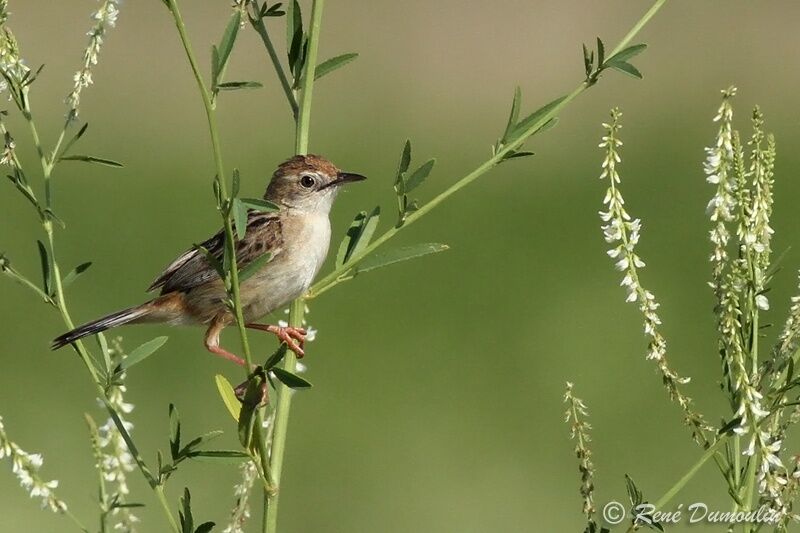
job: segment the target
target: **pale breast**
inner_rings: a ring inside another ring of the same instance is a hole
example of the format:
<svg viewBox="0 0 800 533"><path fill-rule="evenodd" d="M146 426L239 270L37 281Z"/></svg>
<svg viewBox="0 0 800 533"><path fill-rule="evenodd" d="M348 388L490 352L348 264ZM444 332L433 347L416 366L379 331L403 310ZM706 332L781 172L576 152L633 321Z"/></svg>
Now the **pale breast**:
<svg viewBox="0 0 800 533"><path fill-rule="evenodd" d="M258 272L242 284L242 300L246 320L255 320L287 304L292 300L302 295L308 289L324 263L329 247L331 230L328 215L316 214L295 214L286 216L282 222L283 236L283 251Z"/></svg>

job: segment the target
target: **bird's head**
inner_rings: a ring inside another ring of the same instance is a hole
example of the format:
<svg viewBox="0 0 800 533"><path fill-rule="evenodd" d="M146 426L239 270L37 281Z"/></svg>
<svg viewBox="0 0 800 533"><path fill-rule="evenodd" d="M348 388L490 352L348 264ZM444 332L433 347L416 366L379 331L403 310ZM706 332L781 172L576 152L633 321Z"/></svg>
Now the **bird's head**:
<svg viewBox="0 0 800 533"><path fill-rule="evenodd" d="M340 186L348 183L367 179L362 175L340 171L336 166L323 157L309 154L294 156L280 165L275 172L269 184L264 197L267 200L280 206L304 211L328 213Z"/></svg>

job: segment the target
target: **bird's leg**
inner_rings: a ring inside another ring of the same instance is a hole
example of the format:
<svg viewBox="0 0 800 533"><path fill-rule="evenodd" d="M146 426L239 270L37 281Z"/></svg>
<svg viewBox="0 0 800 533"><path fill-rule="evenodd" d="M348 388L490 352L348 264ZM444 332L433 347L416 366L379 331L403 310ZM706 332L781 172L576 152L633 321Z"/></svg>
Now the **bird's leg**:
<svg viewBox="0 0 800 533"><path fill-rule="evenodd" d="M219 346L219 339L221 331L225 326L221 320L215 320L207 331L204 342L207 349L214 354L220 356L241 366L247 366L246 361ZM234 391L236 396L243 403L250 379L235 387ZM261 396L259 404L262 406L268 404L268 384L265 378L261 385ZM258 366L255 370L263 372Z"/></svg>
<svg viewBox="0 0 800 533"><path fill-rule="evenodd" d="M214 320L208 329L205 336L204 343L207 350L216 355L222 357L239 365L240 366L246 366L246 362L241 358L219 346L219 341L220 333L225 326L221 320Z"/></svg>
<svg viewBox="0 0 800 533"><path fill-rule="evenodd" d="M305 341L306 330L303 328L292 327L290 326L284 327L266 324L247 323L246 328L255 329L272 333L277 336L280 341L286 343L287 347L296 354L298 358L302 358L305 354L302 348Z"/></svg>

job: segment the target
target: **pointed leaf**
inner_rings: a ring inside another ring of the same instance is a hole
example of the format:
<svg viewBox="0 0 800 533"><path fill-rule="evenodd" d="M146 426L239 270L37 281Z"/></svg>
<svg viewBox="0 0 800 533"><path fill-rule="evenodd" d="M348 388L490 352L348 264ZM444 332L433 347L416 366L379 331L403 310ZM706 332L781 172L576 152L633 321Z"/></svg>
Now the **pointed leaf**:
<svg viewBox="0 0 800 533"><path fill-rule="evenodd" d="M227 25L218 48L219 56L219 70L221 71L227 63L240 28L241 24L241 12L238 10L234 10Z"/></svg>
<svg viewBox="0 0 800 533"><path fill-rule="evenodd" d="M248 217L247 208L239 198L234 198L232 201L232 213L235 225L237 236L239 240L243 240L245 237L247 229L247 223Z"/></svg>
<svg viewBox="0 0 800 533"><path fill-rule="evenodd" d="M514 98L513 96L512 105L508 121L502 139L504 143L505 143L518 121L519 112L521 101L521 89L518 85L515 89Z"/></svg>
<svg viewBox="0 0 800 533"><path fill-rule="evenodd" d="M239 272L239 280L240 284L248 279L264 267L272 258L272 253L268 252L265 252L249 263Z"/></svg>
<svg viewBox="0 0 800 533"><path fill-rule="evenodd" d="M255 198L242 198L241 201L244 205L251 209L263 212L272 212L280 210L279 206L273 203L266 200Z"/></svg>
<svg viewBox="0 0 800 533"><path fill-rule="evenodd" d="M340 68L353 61L358 57L359 53L347 53L329 59L321 63L316 67L315 74L315 80L319 79L329 73Z"/></svg>
<svg viewBox="0 0 800 533"><path fill-rule="evenodd" d="M239 450L200 450L187 453L187 457L194 458L233 458L238 459L251 457L246 453Z"/></svg>
<svg viewBox="0 0 800 533"><path fill-rule="evenodd" d="M51 285L52 273L51 275L52 269L48 253L46 248L42 241L37 240L38 249L40 258L40 264L42 272L43 284L44 292L50 296L52 293Z"/></svg>
<svg viewBox="0 0 800 533"><path fill-rule="evenodd" d="M355 242L359 237L361 233L363 225L367 215L366 211L362 211L357 214L353 220L339 246L335 262L335 268L342 266L346 261L352 249Z"/></svg>
<svg viewBox="0 0 800 533"><path fill-rule="evenodd" d="M604 63L605 59L605 49L603 41L598 37L596 39L597 46L598 64L601 65Z"/></svg>
<svg viewBox="0 0 800 533"><path fill-rule="evenodd" d="M640 71L630 63L614 61L608 63L608 67L613 69L618 70L635 78L642 79L642 75Z"/></svg>
<svg viewBox="0 0 800 533"><path fill-rule="evenodd" d="M179 513L182 530L182 533L194 533L194 526L191 505L191 496L188 487L184 490L184 495L181 500L182 508L182 512Z"/></svg>
<svg viewBox="0 0 800 533"><path fill-rule="evenodd" d="M66 154L73 145L84 135L88 128L89 125L88 122L83 124L83 125L73 137L66 144L62 150L62 154Z"/></svg>
<svg viewBox="0 0 800 533"><path fill-rule="evenodd" d="M209 521L204 523L197 527L194 533L210 533L216 524L213 522Z"/></svg>
<svg viewBox="0 0 800 533"><path fill-rule="evenodd" d="M351 257L362 252L369 244L379 222L380 216L380 206L376 206L373 210L367 217L360 231L359 237L355 241L351 250L347 256L347 261Z"/></svg>
<svg viewBox="0 0 800 533"><path fill-rule="evenodd" d="M192 247L205 257L205 258L218 274L220 278L225 279L226 273L223 266L217 258L207 249L201 245L196 244Z"/></svg>
<svg viewBox="0 0 800 533"><path fill-rule="evenodd" d="M507 140L509 143L515 141L538 122L546 116L554 109L563 102L566 97L562 96L554 100L540 108L518 123Z"/></svg>
<svg viewBox="0 0 800 533"><path fill-rule="evenodd" d="M408 193L416 188L425 180L432 170L436 161L435 159L431 159L416 170L405 180L405 192Z"/></svg>
<svg viewBox="0 0 800 533"><path fill-rule="evenodd" d="M174 404L170 403L169 408L170 436L170 450L172 459L176 460L179 458L181 446L181 424L178 411Z"/></svg>
<svg viewBox="0 0 800 533"><path fill-rule="evenodd" d="M241 409L241 404L236 397L234 390L231 384L223 375L217 374L215 378L216 385L221 398L227 409L233 418L238 422Z"/></svg>
<svg viewBox="0 0 800 533"><path fill-rule="evenodd" d="M123 164L113 160L93 156L85 155L72 155L70 156L64 156L60 157L59 161L78 161L99 164L116 168L122 168L125 166Z"/></svg>
<svg viewBox="0 0 800 533"><path fill-rule="evenodd" d="M280 367L273 367L271 370L275 377L288 387L294 389L312 388L312 384L303 378Z"/></svg>
<svg viewBox="0 0 800 533"><path fill-rule="evenodd" d="M587 47L584 43L582 47L584 66L585 70L585 74L587 78L591 75L593 68L593 60Z"/></svg>
<svg viewBox="0 0 800 533"><path fill-rule="evenodd" d="M412 152L411 144L411 140L406 140L401 156L396 177L396 184L402 183L403 179L403 175L407 172L410 165Z"/></svg>
<svg viewBox="0 0 800 533"><path fill-rule="evenodd" d="M240 189L240 185L241 179L240 172L238 168L234 168L232 174L232 184L231 197L238 197Z"/></svg>
<svg viewBox="0 0 800 533"><path fill-rule="evenodd" d="M167 342L168 338L167 336L159 336L141 345L135 349L118 365L116 373L120 373L128 371L133 366L141 362L151 355Z"/></svg>
<svg viewBox="0 0 800 533"><path fill-rule="evenodd" d="M62 280L62 287L65 288L69 286L77 277L88 269L92 264L91 262L86 262L81 264L80 264L69 272Z"/></svg>
<svg viewBox="0 0 800 533"><path fill-rule="evenodd" d="M357 272L367 272L373 270L399 262L427 255L444 251L450 248L446 245L437 243L427 243L408 246L394 249L387 252L375 254L368 257L357 266Z"/></svg>
<svg viewBox="0 0 800 533"><path fill-rule="evenodd" d="M231 90L250 89L260 88L264 86L259 82L253 81L233 81L229 82L219 83L216 88L220 90L233 91Z"/></svg>
<svg viewBox="0 0 800 533"><path fill-rule="evenodd" d="M618 62L626 62L628 60L644 51L648 46L645 44L636 44L638 45L633 45L626 48L614 55L610 57L607 61L607 63Z"/></svg>

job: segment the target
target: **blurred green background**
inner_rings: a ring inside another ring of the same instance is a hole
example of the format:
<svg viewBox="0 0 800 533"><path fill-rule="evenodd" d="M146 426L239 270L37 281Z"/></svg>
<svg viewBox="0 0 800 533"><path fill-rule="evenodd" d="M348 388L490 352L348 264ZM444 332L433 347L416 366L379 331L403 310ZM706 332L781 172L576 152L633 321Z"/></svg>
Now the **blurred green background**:
<svg viewBox="0 0 800 533"><path fill-rule="evenodd" d="M598 181L600 124L615 104L624 110L623 190L631 213L643 217L643 281L660 299L671 361L680 372L694 377L688 391L712 421L726 413L716 382L719 372L708 278L706 204L712 192L702 173L703 147L712 141L720 89L737 84L737 125L749 133L749 110L759 102L778 141L774 228L778 253L800 241L797 214L800 128L796 28L800 5L792 0L766 2L732 1L670 2L637 39L651 45L636 63L645 75L642 82L611 72L563 113L560 125L530 145L537 157L503 164L390 243L446 242L451 251L360 277L313 302L310 320L320 331L305 360L314 389L295 396L279 517L284 532L581 531L579 479L561 403L565 380L573 381L592 412L598 506L625 497L623 473L632 474L648 498L657 499L699 455L645 352L640 315L625 299L601 235L597 213L606 186ZM651 3L630 1L368 2L341 0L325 8L320 57L360 51L357 62L319 82L315 94L310 148L371 179L342 195L333 213L335 247L354 213L378 204L393 213L392 178L403 141L412 137L417 163L435 155L439 163L419 195L426 200L483 161L503 128L515 85L520 83L528 111L570 90L582 77L580 45L600 35L612 47ZM69 226L57 236L62 267L92 260L94 267L68 291L74 318L81 322L142 300L147 283L179 252L218 229L211 188L213 168L201 104L170 18L159 0L126 2L83 99L81 117L91 125L79 151L122 160L122 171L70 162L57 168L56 210ZM70 351L49 352L49 340L65 329L55 313L22 288L2 279L0 412L10 434L26 449L45 454L44 476L61 480L59 491L80 518L94 524L95 475L82 413L102 417L83 366ZM134 433L148 460L167 447L167 404L177 403L189 434L225 428L220 447L235 445L235 429L216 392L212 376L220 371L236 381L240 371L203 350L201 330L143 326L122 330L129 349L157 335L170 335L168 345L130 374L128 400L136 404ZM242 169L244 195L261 195L273 167L292 153L292 123L257 36L248 28L236 48L228 78L262 80L266 88L221 95L219 108L226 165ZM94 0L12 2L12 27L30 66L48 65L32 91L33 106L45 140L51 144L66 112L62 102L80 60ZM228 464L196 463L184 466L167 491L175 504L184 485L192 486L197 517L225 524L238 472ZM38 280L37 222L8 183L0 196L0 246L21 270ZM0 531L68 531L71 523L37 509L0 462ZM184 17L206 72L209 45L220 37L229 12L229 1L183 2ZM728 508L724 484L709 466L675 501ZM800 260L800 248L789 249L771 295L773 323L782 323ZM152 495L135 471L130 476L136 499L144 503L142 532L166 530ZM31 170L36 163L26 131L15 117L10 124ZM271 337L252 335L257 352L264 355L275 345ZM271 22L277 42L283 42L283 21ZM236 334L228 331L222 342L238 349Z"/></svg>

